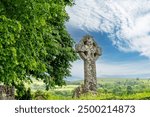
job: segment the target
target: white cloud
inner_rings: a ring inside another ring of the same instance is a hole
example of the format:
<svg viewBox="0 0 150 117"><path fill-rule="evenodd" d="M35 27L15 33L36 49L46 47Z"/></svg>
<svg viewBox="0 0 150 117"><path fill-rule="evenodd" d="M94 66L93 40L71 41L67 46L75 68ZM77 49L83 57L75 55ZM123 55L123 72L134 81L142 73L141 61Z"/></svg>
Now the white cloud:
<svg viewBox="0 0 150 117"><path fill-rule="evenodd" d="M115 45L121 50L127 52L131 52L135 51L139 53L142 55L150 58L150 0L75 0L76 5L72 8L67 8L67 12L68 12L70 16L70 20L68 24L66 24L72 26L70 27L74 27L87 31L94 31L105 32L109 34L109 36L113 43Z"/></svg>
<svg viewBox="0 0 150 117"><path fill-rule="evenodd" d="M97 75L98 78L103 77L118 77L122 78L127 77L127 78L142 77L146 77L150 76L150 61L146 61L126 62L104 62L99 60L96 65ZM74 62L73 65L71 72L73 80L77 80L85 78L84 77L84 65L82 60L81 60Z"/></svg>
<svg viewBox="0 0 150 117"><path fill-rule="evenodd" d="M149 74L150 76L150 70L149 72L150 67L150 63L147 63L143 61L138 61L140 62L135 61L137 62L124 62L126 63L121 62L109 63L105 63L105 62L100 64L99 62L98 66L99 64L98 72L100 76L106 76L104 75L113 76L124 76L122 77L126 76L130 77L134 76L138 76L140 77L142 75L147 75Z"/></svg>

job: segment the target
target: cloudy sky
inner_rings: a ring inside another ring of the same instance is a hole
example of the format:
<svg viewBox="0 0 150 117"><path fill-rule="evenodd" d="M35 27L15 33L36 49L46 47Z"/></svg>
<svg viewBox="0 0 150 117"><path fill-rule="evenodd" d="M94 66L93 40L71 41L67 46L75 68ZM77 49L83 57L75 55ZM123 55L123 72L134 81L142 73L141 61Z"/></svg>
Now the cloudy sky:
<svg viewBox="0 0 150 117"><path fill-rule="evenodd" d="M66 24L68 30L71 35L75 40L78 43L81 38L86 34L92 35L97 43L102 48L103 52L102 56L97 60L97 77L107 77L112 78L114 77L121 78L150 77L150 0L75 0L75 4L72 8L68 7L66 9L71 19ZM83 60L79 60L73 63L72 72L72 80L83 79Z"/></svg>

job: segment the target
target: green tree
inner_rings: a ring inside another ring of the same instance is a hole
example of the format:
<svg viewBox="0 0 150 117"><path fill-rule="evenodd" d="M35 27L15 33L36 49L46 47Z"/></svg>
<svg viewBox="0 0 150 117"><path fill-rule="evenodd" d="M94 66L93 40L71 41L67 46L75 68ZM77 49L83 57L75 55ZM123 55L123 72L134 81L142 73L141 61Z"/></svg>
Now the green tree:
<svg viewBox="0 0 150 117"><path fill-rule="evenodd" d="M115 86L112 91L113 94L118 95L120 96L124 94L124 92L121 86Z"/></svg>
<svg viewBox="0 0 150 117"><path fill-rule="evenodd" d="M132 87L131 86L127 86L127 94L130 95L128 94L133 94L134 92Z"/></svg>
<svg viewBox="0 0 150 117"><path fill-rule="evenodd" d="M65 26L65 22L69 19L68 15L65 10L66 5L73 5L72 0L1 0L0 3L0 82L6 85L12 85L16 87L18 94L23 96L27 92L22 92L25 81L26 82L31 83L34 76L37 79L42 79L46 86L46 90L57 85L61 86L65 84L64 78L70 75L70 71L71 63L77 59L76 54L73 48L74 42L70 35L68 33Z"/></svg>

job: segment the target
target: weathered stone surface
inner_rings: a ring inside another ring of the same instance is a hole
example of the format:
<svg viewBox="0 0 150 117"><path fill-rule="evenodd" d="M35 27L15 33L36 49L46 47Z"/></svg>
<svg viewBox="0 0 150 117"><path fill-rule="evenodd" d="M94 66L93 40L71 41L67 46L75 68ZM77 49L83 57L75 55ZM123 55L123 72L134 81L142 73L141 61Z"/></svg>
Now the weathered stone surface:
<svg viewBox="0 0 150 117"><path fill-rule="evenodd" d="M87 35L85 36L84 36L82 40L76 45L76 50L79 54L80 56L84 61L84 88L82 89L85 91L81 93L92 91L95 92L97 91L97 86L96 71L96 64L95 62L102 53L101 52L101 48L99 47L98 46L92 37L88 35Z"/></svg>
<svg viewBox="0 0 150 117"><path fill-rule="evenodd" d="M85 88L83 84L82 85L78 87L74 90L72 98L77 97L75 98L79 98L81 94L85 93Z"/></svg>
<svg viewBox="0 0 150 117"><path fill-rule="evenodd" d="M0 100L13 100L15 97L15 93L14 95L15 89L16 88L12 87L3 85L0 85Z"/></svg>

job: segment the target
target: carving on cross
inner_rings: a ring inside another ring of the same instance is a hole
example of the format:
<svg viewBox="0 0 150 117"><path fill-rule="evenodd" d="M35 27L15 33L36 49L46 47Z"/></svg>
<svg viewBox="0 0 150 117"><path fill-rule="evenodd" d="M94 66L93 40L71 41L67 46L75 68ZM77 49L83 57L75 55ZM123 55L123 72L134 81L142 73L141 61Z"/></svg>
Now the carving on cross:
<svg viewBox="0 0 150 117"><path fill-rule="evenodd" d="M102 54L101 51L101 50L91 36L88 35L84 37L79 43L79 44L76 45L76 50L79 54L80 56L83 60L92 61L96 61L101 54Z"/></svg>
<svg viewBox="0 0 150 117"><path fill-rule="evenodd" d="M82 40L76 45L76 50L79 54L80 56L84 61L84 88L85 92L92 91L96 92L97 88L96 70L96 64L95 62L102 53L101 52L101 48L99 47L98 46L92 37L88 35L87 35L85 36L84 36Z"/></svg>

